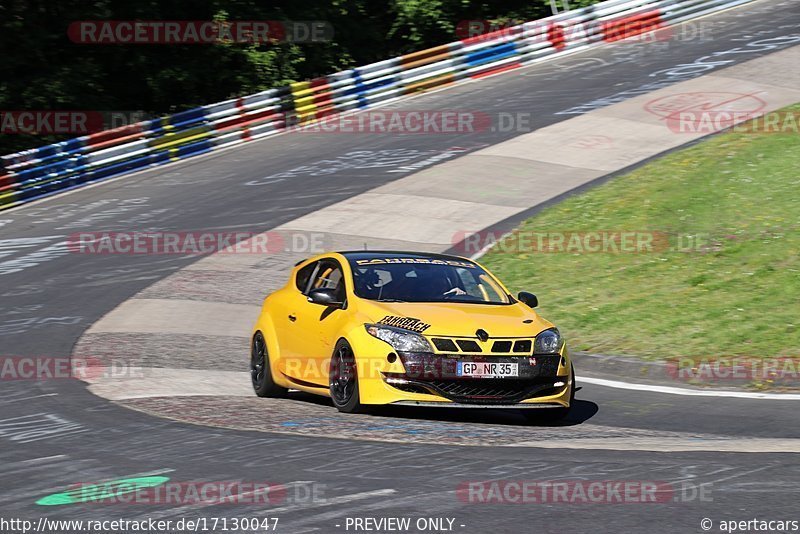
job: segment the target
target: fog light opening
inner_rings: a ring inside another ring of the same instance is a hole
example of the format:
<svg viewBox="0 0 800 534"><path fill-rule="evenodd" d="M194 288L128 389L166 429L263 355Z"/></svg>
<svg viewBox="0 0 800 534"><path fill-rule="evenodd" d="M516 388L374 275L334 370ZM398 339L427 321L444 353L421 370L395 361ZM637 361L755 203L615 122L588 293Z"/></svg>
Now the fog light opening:
<svg viewBox="0 0 800 534"><path fill-rule="evenodd" d="M409 383L409 381L405 379L396 377L389 377L385 378L385 380L388 384L397 385L404 385Z"/></svg>
<svg viewBox="0 0 800 534"><path fill-rule="evenodd" d="M389 353L387 357L387 361L390 363L395 363L397 360L397 355L394 353Z"/></svg>

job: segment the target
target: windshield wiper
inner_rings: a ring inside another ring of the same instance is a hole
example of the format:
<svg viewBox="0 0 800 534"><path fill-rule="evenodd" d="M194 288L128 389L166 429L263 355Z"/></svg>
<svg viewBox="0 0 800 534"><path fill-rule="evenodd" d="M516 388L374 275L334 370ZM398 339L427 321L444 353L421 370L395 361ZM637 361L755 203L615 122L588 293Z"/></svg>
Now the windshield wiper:
<svg viewBox="0 0 800 534"><path fill-rule="evenodd" d="M385 299L377 299L378 302L407 302L407 301L399 299L387 298Z"/></svg>

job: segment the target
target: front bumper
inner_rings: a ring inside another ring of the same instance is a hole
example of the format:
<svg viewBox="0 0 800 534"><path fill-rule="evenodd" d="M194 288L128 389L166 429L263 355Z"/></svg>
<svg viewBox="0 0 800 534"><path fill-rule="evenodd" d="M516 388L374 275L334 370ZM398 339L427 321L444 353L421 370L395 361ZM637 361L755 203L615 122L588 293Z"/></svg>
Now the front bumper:
<svg viewBox="0 0 800 534"><path fill-rule="evenodd" d="M559 354L546 355L500 356L456 355L417 353L399 353L405 372L401 373L383 373L383 382L396 391L411 394L413 398L396 400L393 404L431 405L438 404L447 406L524 407L524 403L537 403L544 407L548 403L555 407L565 406L563 396L568 399L572 378L566 365L566 357ZM518 376L503 378L481 378L458 376L457 367L459 361L509 363L517 364ZM427 401L424 397L433 398Z"/></svg>
<svg viewBox="0 0 800 534"><path fill-rule="evenodd" d="M468 404L455 402L415 401L398 401L391 404L395 406L441 407L442 408L468 408L473 409L477 408L490 409L547 409L564 408L563 404L555 402L526 403L510 404Z"/></svg>

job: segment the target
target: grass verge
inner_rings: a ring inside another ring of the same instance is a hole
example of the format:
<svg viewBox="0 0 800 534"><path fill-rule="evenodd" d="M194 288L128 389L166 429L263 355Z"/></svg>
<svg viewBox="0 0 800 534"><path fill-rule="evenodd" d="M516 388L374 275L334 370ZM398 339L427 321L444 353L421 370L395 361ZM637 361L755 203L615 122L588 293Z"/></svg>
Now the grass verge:
<svg viewBox="0 0 800 534"><path fill-rule="evenodd" d="M530 252L522 247L498 247L480 260L514 290L527 290L538 294L541 314L558 325L573 350L642 356L649 359L683 357L709 359L730 356L765 357L794 357L800 355L800 136L796 133L745 133L727 132L708 139L692 147L665 156L634 171L546 209L519 227L520 236L547 233L564 234L605 231L665 232L670 236L668 247L653 246L648 253L586 253L584 248L566 247L574 252ZM800 104L785 109L799 114Z"/></svg>

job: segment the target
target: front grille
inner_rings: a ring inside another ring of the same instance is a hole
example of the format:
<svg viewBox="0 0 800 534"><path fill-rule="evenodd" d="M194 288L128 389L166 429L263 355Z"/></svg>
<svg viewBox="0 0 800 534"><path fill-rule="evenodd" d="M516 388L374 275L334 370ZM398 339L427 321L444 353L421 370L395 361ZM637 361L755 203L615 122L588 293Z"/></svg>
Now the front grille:
<svg viewBox="0 0 800 534"><path fill-rule="evenodd" d="M419 380L405 378L406 383L392 383L393 387L411 393L427 393L441 396L456 402L470 404L503 404L516 403L526 399L557 394L564 386L554 387L554 383L559 380L551 378L542 378L521 380L507 379L465 379L443 380ZM404 375L395 375L399 378Z"/></svg>
<svg viewBox="0 0 800 534"><path fill-rule="evenodd" d="M430 385L449 396L461 399L474 398L500 398L504 400L521 395L530 389L544 384L532 384L530 380L488 379L474 379L472 380L444 380L432 381ZM552 387L553 381L548 379L544 385Z"/></svg>
<svg viewBox="0 0 800 534"><path fill-rule="evenodd" d="M514 353L519 355L532 353L533 339L518 339L514 338L508 339L493 339L483 343L479 343L476 339L462 338L431 337L430 340L437 352L446 353L462 353L505 354Z"/></svg>
<svg viewBox="0 0 800 534"><path fill-rule="evenodd" d="M532 344L530 340L519 340L514 343L513 351L516 353L530 353L532 349Z"/></svg>
<svg viewBox="0 0 800 534"><path fill-rule="evenodd" d="M476 341L470 340L458 340L457 343L460 349L464 352L472 352L477 353L482 352L480 347Z"/></svg>
<svg viewBox="0 0 800 534"><path fill-rule="evenodd" d="M512 343L511 341L494 341L492 348L492 352L501 353L506 353L511 351Z"/></svg>
<svg viewBox="0 0 800 534"><path fill-rule="evenodd" d="M432 341L437 350L444 352L458 352L458 349L456 345L453 340L449 339L439 338L432 338Z"/></svg>

